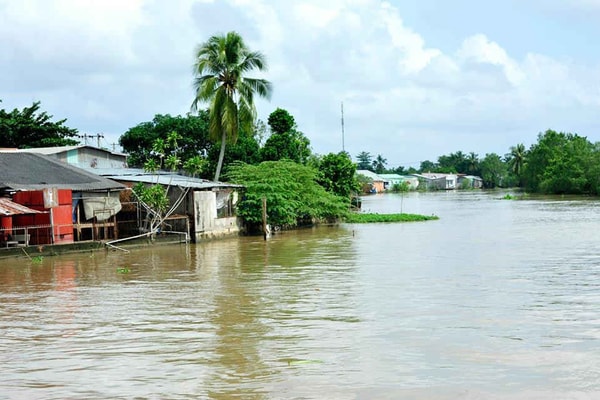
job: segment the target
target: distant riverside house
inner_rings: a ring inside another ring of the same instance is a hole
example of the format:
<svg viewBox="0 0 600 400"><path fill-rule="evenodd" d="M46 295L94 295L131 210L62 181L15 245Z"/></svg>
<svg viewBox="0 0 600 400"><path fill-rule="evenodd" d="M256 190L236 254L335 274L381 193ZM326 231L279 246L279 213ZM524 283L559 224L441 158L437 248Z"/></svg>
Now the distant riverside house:
<svg viewBox="0 0 600 400"><path fill-rule="evenodd" d="M458 187L462 188L466 185L472 188L479 189L483 187L483 180L481 177L470 175L459 174L458 176L458 180L457 181Z"/></svg>
<svg viewBox="0 0 600 400"><path fill-rule="evenodd" d="M381 193L385 191L384 180L377 174L369 170L357 170L356 173L358 175L362 175L366 177L370 180L370 193Z"/></svg>
<svg viewBox="0 0 600 400"><path fill-rule="evenodd" d="M457 180L458 178L456 174L430 173L423 173L421 174L413 174L412 176L416 177L424 186L427 189L431 190L435 189L440 190L452 190L457 188Z"/></svg>
<svg viewBox="0 0 600 400"><path fill-rule="evenodd" d="M396 174L377 174L383 180L384 184L384 190L390 190L394 185L401 184L406 182L410 190L416 190L419 184L418 178L411 176L407 176Z"/></svg>
<svg viewBox="0 0 600 400"><path fill-rule="evenodd" d="M66 163L77 167L88 168L127 168L127 155L88 145L76 145L74 146L64 146L21 149L12 149L12 151L23 153L31 153L40 154L55 158Z"/></svg>
<svg viewBox="0 0 600 400"><path fill-rule="evenodd" d="M118 194L127 187L116 182L82 170L41 154L10 151L1 151L0 156L0 195L4 197L2 212L0 219L0 241L7 246L17 244L30 245L61 244L84 240L94 240L117 237L116 215L121 208Z"/></svg>
<svg viewBox="0 0 600 400"><path fill-rule="evenodd" d="M86 168L86 171L95 173L133 188L139 182L147 185L158 184L168 188L168 195L172 205L179 198L182 193L187 192L172 216L167 222L174 231L187 232L193 241L197 242L202 240L239 234L241 230L241 222L235 213L235 207L240 197L240 191L245 187L241 185L219 182L214 182L166 171L150 172L134 168L115 168L111 169L93 168ZM132 196L129 201L136 202Z"/></svg>

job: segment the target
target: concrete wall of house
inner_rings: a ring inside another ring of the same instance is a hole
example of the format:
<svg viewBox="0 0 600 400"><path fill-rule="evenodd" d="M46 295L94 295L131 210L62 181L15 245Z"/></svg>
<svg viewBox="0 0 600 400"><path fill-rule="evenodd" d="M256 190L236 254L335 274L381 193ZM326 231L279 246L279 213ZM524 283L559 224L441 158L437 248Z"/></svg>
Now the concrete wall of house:
<svg viewBox="0 0 600 400"><path fill-rule="evenodd" d="M226 236L239 234L240 230L240 224L237 217L217 218L217 212L216 193L212 191L196 191L193 193L194 215L194 237L196 242L203 240Z"/></svg>
<svg viewBox="0 0 600 400"><path fill-rule="evenodd" d="M115 154L92 148L79 148L56 154L55 157L62 161L72 165L96 168L122 168L126 167L126 156Z"/></svg>
<svg viewBox="0 0 600 400"><path fill-rule="evenodd" d="M377 193L383 193L385 190L383 181L373 181L372 185L374 189L375 189Z"/></svg>

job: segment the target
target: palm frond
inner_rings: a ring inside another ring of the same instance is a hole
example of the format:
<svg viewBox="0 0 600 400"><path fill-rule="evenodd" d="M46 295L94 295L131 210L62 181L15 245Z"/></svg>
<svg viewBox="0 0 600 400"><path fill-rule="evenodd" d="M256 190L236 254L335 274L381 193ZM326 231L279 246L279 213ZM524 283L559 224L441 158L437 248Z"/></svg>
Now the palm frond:
<svg viewBox="0 0 600 400"><path fill-rule="evenodd" d="M265 98L270 99L272 92L272 83L264 79L244 78L244 85L247 85L252 91L252 92L256 93L261 97Z"/></svg>
<svg viewBox="0 0 600 400"><path fill-rule="evenodd" d="M260 71L266 70L267 66L266 57L260 52L257 51L253 52L248 52L240 63L240 69L245 72L250 71L256 69Z"/></svg>

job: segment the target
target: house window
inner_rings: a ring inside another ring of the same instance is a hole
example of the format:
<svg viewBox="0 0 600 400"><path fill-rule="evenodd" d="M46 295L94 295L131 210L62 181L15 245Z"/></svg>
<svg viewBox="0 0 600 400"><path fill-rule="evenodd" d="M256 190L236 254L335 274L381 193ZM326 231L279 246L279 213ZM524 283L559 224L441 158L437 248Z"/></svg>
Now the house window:
<svg viewBox="0 0 600 400"><path fill-rule="evenodd" d="M221 190L216 193L217 218L226 218L235 216L234 198L235 196L233 190Z"/></svg>

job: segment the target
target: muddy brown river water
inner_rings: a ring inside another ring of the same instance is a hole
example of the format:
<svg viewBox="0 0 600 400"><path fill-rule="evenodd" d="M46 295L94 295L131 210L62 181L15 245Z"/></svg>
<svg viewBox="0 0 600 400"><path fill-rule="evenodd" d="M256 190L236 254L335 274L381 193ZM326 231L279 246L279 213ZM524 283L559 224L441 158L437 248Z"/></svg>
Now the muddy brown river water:
<svg viewBox="0 0 600 400"><path fill-rule="evenodd" d="M46 257L38 264L23 258L0 260L0 399L526 399L600 399L600 200L583 198L531 198L525 201L501 200L504 192L468 192L392 194L364 197L363 209L375 212L404 212L439 215L440 220L418 223L326 226L281 233L266 242L259 237L244 237L193 245L173 245L136 249L128 253L114 251Z"/></svg>

